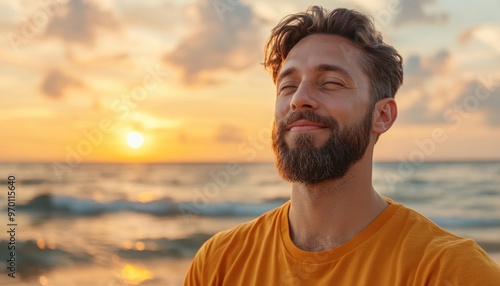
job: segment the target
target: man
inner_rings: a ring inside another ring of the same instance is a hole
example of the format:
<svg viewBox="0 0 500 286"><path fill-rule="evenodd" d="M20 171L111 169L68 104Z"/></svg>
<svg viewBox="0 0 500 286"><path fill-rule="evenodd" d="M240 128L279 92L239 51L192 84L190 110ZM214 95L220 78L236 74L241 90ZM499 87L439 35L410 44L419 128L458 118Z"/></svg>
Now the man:
<svg viewBox="0 0 500 286"><path fill-rule="evenodd" d="M394 97L403 79L402 58L392 46L386 44L368 17L353 10L339 9L329 12L320 7L314 6L304 13L287 16L274 28L266 46L265 67L270 69L277 89L273 143L279 173L286 180L292 182L291 200L280 207L265 214L254 220L217 234L202 246L193 261L185 281L185 285L487 285L500 285L500 267L472 240L458 237L440 228L418 213L376 193L372 185L372 163L374 146L379 136L391 127L397 116L397 108Z"/></svg>

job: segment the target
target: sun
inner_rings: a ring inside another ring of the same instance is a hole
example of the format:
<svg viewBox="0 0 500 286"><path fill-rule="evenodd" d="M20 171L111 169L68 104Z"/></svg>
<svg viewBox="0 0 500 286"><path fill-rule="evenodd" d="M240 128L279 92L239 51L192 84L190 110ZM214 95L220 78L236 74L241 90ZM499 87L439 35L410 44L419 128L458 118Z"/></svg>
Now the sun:
<svg viewBox="0 0 500 286"><path fill-rule="evenodd" d="M130 147L134 148L138 148L141 147L144 141L144 139L141 133L134 131L127 133L127 143Z"/></svg>

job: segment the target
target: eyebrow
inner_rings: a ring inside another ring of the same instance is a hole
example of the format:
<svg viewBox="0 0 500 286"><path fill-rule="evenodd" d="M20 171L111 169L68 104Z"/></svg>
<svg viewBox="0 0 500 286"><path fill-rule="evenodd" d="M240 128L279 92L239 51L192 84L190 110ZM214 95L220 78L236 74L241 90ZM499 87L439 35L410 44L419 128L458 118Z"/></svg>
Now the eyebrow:
<svg viewBox="0 0 500 286"><path fill-rule="evenodd" d="M314 70L319 71L331 71L340 73L344 76L348 78L348 80L353 81L353 77L350 75L352 74L342 67L337 65L324 64L320 64L320 65L315 66ZM284 78L292 74L297 72L297 68L293 67L290 67L280 73L276 82L278 85L280 81Z"/></svg>

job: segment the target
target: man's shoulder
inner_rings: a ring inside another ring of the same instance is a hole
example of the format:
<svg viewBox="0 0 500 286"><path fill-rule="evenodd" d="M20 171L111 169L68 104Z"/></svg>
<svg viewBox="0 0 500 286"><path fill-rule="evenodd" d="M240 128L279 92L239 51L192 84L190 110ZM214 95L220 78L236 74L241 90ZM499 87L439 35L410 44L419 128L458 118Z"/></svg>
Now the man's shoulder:
<svg viewBox="0 0 500 286"><path fill-rule="evenodd" d="M471 240L454 234L443 228L424 215L417 211L402 204L391 201L398 209L396 213L399 221L399 227L402 227L397 231L403 231L413 238L420 240L431 248L444 248L453 247L458 244L467 243Z"/></svg>
<svg viewBox="0 0 500 286"><path fill-rule="evenodd" d="M389 199L386 199L397 208L395 218L399 232L407 233L413 237L422 240L426 243L430 243L432 245L439 245L445 243L450 243L452 244L456 242L466 240L466 239L456 235L446 230L419 212L402 204L393 201Z"/></svg>
<svg viewBox="0 0 500 286"><path fill-rule="evenodd" d="M403 241L405 241L406 247L411 249L416 250L420 253L417 257L421 255L421 266L425 268L433 267L438 268L445 267L449 272L453 269L468 269L489 268L498 272L499 267L477 243L472 239L459 236L452 233L444 229L417 211L400 204L392 202L396 205L399 220L400 232L404 233Z"/></svg>

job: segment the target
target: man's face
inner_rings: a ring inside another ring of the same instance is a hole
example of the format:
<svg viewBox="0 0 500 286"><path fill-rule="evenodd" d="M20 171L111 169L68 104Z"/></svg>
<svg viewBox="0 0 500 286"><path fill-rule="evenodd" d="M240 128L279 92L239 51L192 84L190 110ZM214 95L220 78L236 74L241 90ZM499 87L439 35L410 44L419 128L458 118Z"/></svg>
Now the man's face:
<svg viewBox="0 0 500 286"><path fill-rule="evenodd" d="M341 37L333 35L318 34L306 37L294 46L285 60L278 78L275 117L275 123L273 129L273 148L275 152L278 171L286 181L314 184L327 180L342 178L353 164L363 157L370 141L372 125L372 108L370 104L369 81L360 66L360 51L349 41Z"/></svg>

